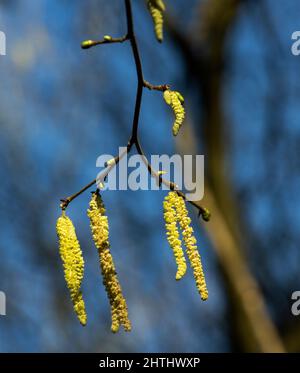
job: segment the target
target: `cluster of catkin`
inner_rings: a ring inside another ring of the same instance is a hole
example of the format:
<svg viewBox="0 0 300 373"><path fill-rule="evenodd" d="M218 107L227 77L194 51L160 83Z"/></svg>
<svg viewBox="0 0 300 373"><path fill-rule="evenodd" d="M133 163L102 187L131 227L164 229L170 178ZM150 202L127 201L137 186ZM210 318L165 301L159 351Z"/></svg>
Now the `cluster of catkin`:
<svg viewBox="0 0 300 373"><path fill-rule="evenodd" d="M118 331L121 324L127 332L131 330L131 324L129 319L127 306L117 275L112 256L110 251L108 218L105 214L105 208L99 192L94 192L92 196L87 213L89 217L93 240L98 250L103 281L109 300L111 308L111 316L112 322L111 329L114 333ZM84 261L73 223L66 215L64 210L62 215L57 221L57 233L59 240L60 253L63 263L65 278L72 300L74 309L82 325L86 325L87 319L84 302L80 288L84 272Z"/></svg>
<svg viewBox="0 0 300 373"><path fill-rule="evenodd" d="M208 298L208 293L201 261L200 255L197 248L197 242L193 230L184 199L175 192L170 192L164 202L164 216L166 225L167 237L169 243L173 251L177 266L176 280L180 280L185 275L187 268L186 261L180 237L179 229L181 229L183 241L185 245L187 255L190 261L197 287L202 299L205 300ZM177 136L183 124L185 117L184 98L180 92L168 89L163 92L164 101L172 108L175 117L172 130L174 136ZM156 37L159 42L163 42L163 35L164 13L166 9L163 0L147 0L148 8L153 20ZM209 212L204 212L203 219L208 221L209 217Z"/></svg>
<svg viewBox="0 0 300 373"><path fill-rule="evenodd" d="M180 280L186 273L187 267L185 252L192 267L197 288L203 301L208 298L208 293L200 255L197 248L197 243L185 203L185 199L175 191L170 191L163 202L165 224L168 242L173 252L177 266L176 280ZM92 237L98 252L103 282L109 301L111 309L111 329L115 334L121 326L127 331L131 331L131 325L128 315L127 305L118 278L113 258L110 251L109 232L109 226L105 208L99 190L92 194L87 212L90 222ZM81 290L81 286L84 274L84 260L80 246L73 223L63 209L62 216L57 219L57 233L59 241L59 251L63 263L65 279L69 290L74 309L81 324L86 325L87 317L85 306ZM178 134L183 124L185 118L184 97L177 91L172 91L167 84L157 89L163 92L163 98L173 111L174 119L172 131L174 136ZM163 0L146 0L148 8L152 18L156 37L159 42L163 42L163 30L165 6ZM99 43L91 40L87 40L82 43L82 47L86 49ZM205 221L209 221L210 215L209 210L203 209L202 216ZM113 41L111 36L105 34L104 43ZM107 167L115 165L115 158L107 163ZM185 247L184 253L182 246L182 240Z"/></svg>
<svg viewBox="0 0 300 373"><path fill-rule="evenodd" d="M186 249L186 253L190 262L193 272L197 288L202 300L207 300L208 296L208 292L207 288L200 255L197 248L197 242L194 236L193 228L191 226L191 220L188 215L188 211L186 207L184 198L179 195L176 191L171 191L165 198L163 205L164 209L164 216L168 242L173 252L176 261L177 267L176 280L180 280L185 275L187 267L184 252L182 248L182 243L180 237L179 228L181 231L183 241Z"/></svg>

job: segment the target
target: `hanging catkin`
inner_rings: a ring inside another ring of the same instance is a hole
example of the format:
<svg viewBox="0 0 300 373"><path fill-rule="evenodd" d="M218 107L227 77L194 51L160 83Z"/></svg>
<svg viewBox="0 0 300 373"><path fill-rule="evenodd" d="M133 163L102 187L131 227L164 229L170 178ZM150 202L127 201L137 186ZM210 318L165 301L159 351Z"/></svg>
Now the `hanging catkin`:
<svg viewBox="0 0 300 373"><path fill-rule="evenodd" d="M188 211L185 204L185 200L175 191L170 191L168 195L165 198L163 206L164 206L164 216L166 227L168 241L173 251L178 268L176 279L182 278L186 271L186 263L183 251L177 224L179 224L186 250L193 272L196 285L202 299L205 300L208 298L208 293L200 255L197 248L197 242L194 236L193 228L191 226L191 220L188 215Z"/></svg>
<svg viewBox="0 0 300 373"><path fill-rule="evenodd" d="M110 252L108 219L105 213L105 208L102 200L100 194L97 192L92 194L92 196L87 213L89 217L93 240L98 250L103 281L109 300L111 308L111 314L112 322L111 329L115 334L119 329L122 324L126 332L131 330L131 324L129 319L126 301L122 293L121 287L119 283L112 256Z"/></svg>
<svg viewBox="0 0 300 373"><path fill-rule="evenodd" d="M165 10L165 6L163 1L161 0L147 0L147 3L148 9L151 15L154 25L155 34L158 41L161 42L163 41L163 27L164 21L163 14Z"/></svg>
<svg viewBox="0 0 300 373"><path fill-rule="evenodd" d="M173 124L173 129L172 129L174 137L175 135L176 137L184 121L185 117L185 110L183 105L184 103L184 99L182 95L177 91L166 90L163 95L164 97L165 102L172 108L175 116L175 120Z"/></svg>
<svg viewBox="0 0 300 373"><path fill-rule="evenodd" d="M177 266L176 280L180 280L185 274L187 268L183 250L182 251L180 236L177 225L176 211L175 210L174 205L177 193L171 191L165 198L163 205L164 209L164 217L167 236L167 239L172 250L174 255Z"/></svg>
<svg viewBox="0 0 300 373"><path fill-rule="evenodd" d="M65 279L69 290L75 311L81 324L86 326L87 318L85 306L80 289L84 271L84 262L81 249L76 235L75 228L70 218L66 216L65 212L63 212L61 217L58 218L56 227L59 240L59 250L63 263Z"/></svg>
<svg viewBox="0 0 300 373"><path fill-rule="evenodd" d="M201 258L197 248L197 241L194 235L193 227L192 229L191 224L191 220L188 215L188 211L185 204L185 200L180 196L176 192L177 196L175 202L175 207L177 214L177 218L179 222L182 233L184 243L186 247L186 251L192 267L197 288L200 294L202 300L207 300L208 296L208 292L204 272L202 267Z"/></svg>

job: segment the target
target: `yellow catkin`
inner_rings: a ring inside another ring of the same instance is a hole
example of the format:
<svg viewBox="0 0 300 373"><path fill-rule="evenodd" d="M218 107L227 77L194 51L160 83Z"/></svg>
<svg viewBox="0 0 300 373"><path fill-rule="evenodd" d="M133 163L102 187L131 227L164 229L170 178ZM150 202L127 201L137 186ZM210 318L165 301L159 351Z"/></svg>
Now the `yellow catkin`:
<svg viewBox="0 0 300 373"><path fill-rule="evenodd" d="M182 95L178 92L176 91L175 91L168 90L164 91L164 99L167 104L172 107L175 116L175 120L173 124L173 135L176 137L184 121L185 117L185 110L183 105L184 103L184 99Z"/></svg>
<svg viewBox="0 0 300 373"><path fill-rule="evenodd" d="M82 325L86 325L87 319L85 308L85 306L80 289L84 271L84 262L81 249L76 235L75 228L70 218L66 216L64 211L62 215L57 221L57 225L56 225L59 242L60 255L62 259L63 263L65 278L67 285L69 289L74 308L79 320Z"/></svg>
<svg viewBox="0 0 300 373"><path fill-rule="evenodd" d="M155 32L157 40L160 42L164 41L163 40L163 26L164 22L163 13L165 10L165 6L163 1L161 0L147 0L148 9L151 15L154 25Z"/></svg>
<svg viewBox="0 0 300 373"><path fill-rule="evenodd" d="M191 226L191 220L188 215L188 211L186 207L184 199L176 193L176 198L175 207L177 214L177 218L179 222L182 233L184 243L186 247L186 251L192 267L197 288L200 294L202 300L207 300L208 296L208 292L200 255L197 248L197 242L194 236L194 232Z"/></svg>
<svg viewBox="0 0 300 373"><path fill-rule="evenodd" d="M174 204L176 197L177 193L171 191L165 198L163 205L164 209L164 216L165 224L167 235L167 239L171 248L172 248L175 259L177 266L176 280L180 280L185 274L187 268L183 250L182 250L180 237L177 225L176 216L176 212L174 208Z"/></svg>
<svg viewBox="0 0 300 373"><path fill-rule="evenodd" d="M119 283L112 256L110 252L108 219L105 213L105 208L102 200L100 194L96 192L92 196L87 213L89 217L93 239L98 250L104 285L110 302L112 323L111 328L112 332L116 333L119 329L122 324L126 332L131 330L131 324L128 315L128 311L126 301L122 293L121 287Z"/></svg>

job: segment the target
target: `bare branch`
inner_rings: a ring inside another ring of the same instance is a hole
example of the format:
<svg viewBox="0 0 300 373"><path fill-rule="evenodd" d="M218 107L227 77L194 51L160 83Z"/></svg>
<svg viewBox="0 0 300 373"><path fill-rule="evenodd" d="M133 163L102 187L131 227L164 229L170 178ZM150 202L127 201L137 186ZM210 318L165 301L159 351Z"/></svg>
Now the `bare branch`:
<svg viewBox="0 0 300 373"><path fill-rule="evenodd" d="M175 190L179 195L189 202L199 210L199 213L205 221L209 221L210 215L207 209L203 207L197 202L187 200L185 194L179 190L177 185L170 181L163 179L161 174L153 169L146 156L142 148L138 137L139 121L142 101L143 89L146 88L150 90L164 91L170 88L170 86L166 84L160 85L153 85L144 79L142 65L138 46L134 30L133 16L132 13L131 0L124 0L125 4L127 24L127 35L121 38L113 38L110 36L104 36L104 39L100 41L94 41L90 40L84 41L81 45L83 49L88 49L97 45L115 43L121 43L128 40L130 43L135 64L138 81L137 87L136 98L131 135L125 154L129 153L134 145L141 156L151 176L158 180L159 185L164 184L171 190ZM99 181L101 182L105 180L110 171L117 165L122 157L118 156L109 163L107 168L99 178L93 180L79 191L71 196L60 200L61 202L60 206L64 211L71 202Z"/></svg>

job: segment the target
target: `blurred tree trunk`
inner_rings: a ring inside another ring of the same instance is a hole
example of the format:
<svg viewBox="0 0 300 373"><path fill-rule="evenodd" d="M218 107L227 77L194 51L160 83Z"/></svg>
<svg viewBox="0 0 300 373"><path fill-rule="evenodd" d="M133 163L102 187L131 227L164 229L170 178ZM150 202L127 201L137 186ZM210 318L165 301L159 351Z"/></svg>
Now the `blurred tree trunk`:
<svg viewBox="0 0 300 373"><path fill-rule="evenodd" d="M221 269L223 273L230 302L230 313L229 317L232 328L232 334L236 339L236 344L242 351L253 352L283 352L284 348L276 329L267 311L263 296L255 279L252 275L243 254L243 247L241 217L238 213L238 206L224 161L226 157L226 129L222 103L222 95L225 55L225 43L227 35L237 16L240 6L244 4L246 0L199 1L199 15L198 22L190 36L183 36L182 31L177 28L172 18L168 18L168 26L174 42L181 51L186 64L187 80L195 83L204 117L201 122L204 127L204 142L207 165L204 204L212 211L212 219L206 226L208 235L216 251ZM199 146L191 140L197 138L196 134L192 134L178 140L181 153L196 154ZM199 132L200 124L195 123L193 127Z"/></svg>

